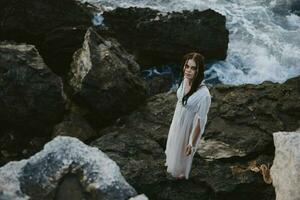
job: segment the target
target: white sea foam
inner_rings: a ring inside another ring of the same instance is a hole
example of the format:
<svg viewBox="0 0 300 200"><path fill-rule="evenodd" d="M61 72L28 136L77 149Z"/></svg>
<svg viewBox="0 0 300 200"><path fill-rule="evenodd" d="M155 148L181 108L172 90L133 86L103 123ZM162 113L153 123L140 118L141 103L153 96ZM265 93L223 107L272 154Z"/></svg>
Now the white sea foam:
<svg viewBox="0 0 300 200"><path fill-rule="evenodd" d="M92 3L99 3L107 9L112 9L116 7L128 7L132 6L143 7L149 7L163 11L170 11L193 10L193 9L204 10L210 8L226 16L227 21L226 26L230 32L229 39L228 55L226 61L218 61L213 64L209 70L209 75L207 79L214 79L216 75L220 81L227 84L236 84L251 83L258 84L266 80L282 83L290 78L300 75L300 18L284 9L289 9L292 4L298 0L250 0L246 1L242 0L208 0L206 1L194 0L100 0L88 0ZM282 12L274 12L279 6Z"/></svg>
<svg viewBox="0 0 300 200"><path fill-rule="evenodd" d="M288 24L293 27L298 28L300 28L300 18L299 16L294 14L291 14L286 16Z"/></svg>

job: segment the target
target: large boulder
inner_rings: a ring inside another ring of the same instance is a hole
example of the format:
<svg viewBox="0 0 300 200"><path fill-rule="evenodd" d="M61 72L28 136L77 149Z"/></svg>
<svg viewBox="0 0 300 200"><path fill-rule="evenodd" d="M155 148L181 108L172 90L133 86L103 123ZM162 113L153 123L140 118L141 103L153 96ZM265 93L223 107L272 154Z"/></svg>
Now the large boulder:
<svg viewBox="0 0 300 200"><path fill-rule="evenodd" d="M273 182L273 186L275 187L276 195L276 200L296 200L300 199L300 191L299 187L300 183L300 174L299 170L300 166L300 129L296 130L298 131L292 132L277 132L273 134L274 138L275 150L275 156L271 170L271 175Z"/></svg>
<svg viewBox="0 0 300 200"><path fill-rule="evenodd" d="M63 85L62 80L47 67L34 46L30 45L22 44L0 43L0 118L1 128L8 127L12 127L15 129L22 130L23 134L28 133L32 135L45 135L50 133L52 126L62 119L65 108L66 98L63 91Z"/></svg>
<svg viewBox="0 0 300 200"><path fill-rule="evenodd" d="M118 8L103 13L104 19L104 24L111 28L115 33L116 37L127 50L135 55L139 63L143 66L166 63L176 63L180 62L183 55L191 51L197 51L202 53L208 60L213 59L226 59L229 38L229 34L225 24L226 20L224 16L210 9L203 11L193 10L195 11L188 11L167 13L163 13L149 8L143 8L131 7L129 8Z"/></svg>
<svg viewBox="0 0 300 200"><path fill-rule="evenodd" d="M83 25L83 26L73 26L62 27L56 28L46 33L45 37L41 46L38 46L45 61L50 68L56 73L64 78L70 70L70 65L72 61L72 57L75 51L81 48L84 38L86 32L88 27Z"/></svg>
<svg viewBox="0 0 300 200"><path fill-rule="evenodd" d="M125 51L115 39L111 38L105 38L98 34L95 28L90 28L85 35L85 40L81 49L75 52L70 74L69 83L73 90L73 99L88 110L85 116L92 124L96 128L102 127L121 116L131 111L145 100L147 92L145 83L140 76L139 66L135 61L132 56Z"/></svg>
<svg viewBox="0 0 300 200"><path fill-rule="evenodd" d="M81 46L86 29L92 24L91 19L91 13L86 8L77 1L73 0L40 0L22 1L0 0L0 19L1 23L0 34L0 40L10 40L18 42L24 42L35 45L39 50L45 59L45 61L55 72L60 73L64 72L68 69L74 52Z"/></svg>
<svg viewBox="0 0 300 200"><path fill-rule="evenodd" d="M0 199L13 200L17 199L24 200L29 198L33 200L53 200L51 199L64 200L68 199L77 200L83 199L104 200L126 200L137 195L135 189L130 185L126 181L122 175L119 168L114 161L101 151L95 148L90 147L75 138L63 136L59 136L54 139L45 145L43 150L28 159L17 162L11 162L0 168Z"/></svg>
<svg viewBox="0 0 300 200"><path fill-rule="evenodd" d="M1 42L0 45L0 122L0 141L1 145L0 158L0 166L11 160L20 159L31 155L40 149L50 136L53 126L62 119L65 110L66 98L63 91L63 85L62 80L47 67L35 47L31 45Z"/></svg>

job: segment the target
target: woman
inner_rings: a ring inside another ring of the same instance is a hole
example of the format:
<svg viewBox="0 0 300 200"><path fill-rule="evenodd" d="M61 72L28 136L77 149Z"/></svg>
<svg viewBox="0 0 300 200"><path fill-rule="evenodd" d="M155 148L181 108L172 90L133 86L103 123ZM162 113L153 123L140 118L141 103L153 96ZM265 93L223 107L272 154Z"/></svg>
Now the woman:
<svg viewBox="0 0 300 200"><path fill-rule="evenodd" d="M183 79L177 91L177 99L178 99L172 121L169 131L167 141L165 153L166 155L166 159L165 166L167 166L167 172L178 179L189 178L189 173L191 168L193 157L196 151L196 148L204 131L205 125L207 120L207 116L211 103L211 96L209 91L204 82L204 58L201 54L192 52L185 55L184 58L183 75L184 73Z"/></svg>

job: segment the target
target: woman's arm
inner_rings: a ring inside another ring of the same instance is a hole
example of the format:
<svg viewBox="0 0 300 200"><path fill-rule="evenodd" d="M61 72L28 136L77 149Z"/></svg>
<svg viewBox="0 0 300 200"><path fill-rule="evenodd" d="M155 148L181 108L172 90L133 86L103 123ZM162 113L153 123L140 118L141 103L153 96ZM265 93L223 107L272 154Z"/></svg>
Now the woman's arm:
<svg viewBox="0 0 300 200"><path fill-rule="evenodd" d="M201 128L200 127L200 120L198 117L194 131L194 133L192 133L192 139L190 139L189 144L193 147L195 147L198 137L199 137Z"/></svg>
<svg viewBox="0 0 300 200"><path fill-rule="evenodd" d="M191 136L190 139L191 137L193 138L189 140L189 144L186 147L185 152L187 156L189 155L196 150L196 143L198 138L200 134L200 121L198 117L196 124L197 123L195 127L194 132Z"/></svg>
<svg viewBox="0 0 300 200"><path fill-rule="evenodd" d="M199 103L199 107L196 113L195 117L197 117L196 123L189 138L188 146L190 146L191 150L194 151L196 150L196 147L198 143L201 136L201 128L203 133L204 129L203 129L206 123L207 117L208 112L211 104L211 97L209 96L205 96Z"/></svg>

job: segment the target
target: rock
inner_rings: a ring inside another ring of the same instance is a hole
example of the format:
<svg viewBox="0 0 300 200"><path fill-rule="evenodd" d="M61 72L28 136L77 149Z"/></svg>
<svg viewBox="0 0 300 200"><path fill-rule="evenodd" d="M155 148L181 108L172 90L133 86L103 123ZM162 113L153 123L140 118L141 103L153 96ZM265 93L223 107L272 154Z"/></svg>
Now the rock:
<svg viewBox="0 0 300 200"><path fill-rule="evenodd" d="M74 113L70 113L70 114L65 116L64 120L55 126L52 135L52 137L61 136L68 136L75 137L81 140L81 141L85 141L90 140L96 137L96 133L90 126L86 120L82 118L79 114Z"/></svg>
<svg viewBox="0 0 300 200"><path fill-rule="evenodd" d="M126 129L121 129L123 134L117 131L104 135L95 141L90 145L97 147L108 154L110 158L117 162L121 169L126 169L122 171L122 173L130 183L134 187L138 190L142 187L150 186L157 183L157 181L163 181L166 176L163 169L163 163L162 161L164 153L162 148L157 142L146 136L141 133L138 129L129 131Z"/></svg>
<svg viewBox="0 0 300 200"><path fill-rule="evenodd" d="M61 78L56 75L46 66L35 47L31 45L22 44L0 43L0 123L4 125L0 128L7 127L12 127L16 130L21 130L25 134L45 136L50 133L52 126L60 121L63 115L65 108L66 98L63 91L63 86Z"/></svg>
<svg viewBox="0 0 300 200"><path fill-rule="evenodd" d="M245 152L240 151L242 150L235 149L229 145L220 141L212 140L211 139L205 140L201 139L200 144L199 146L202 148L199 148L198 152L201 157L214 160L214 159L229 158L239 156L237 157L242 157L246 155Z"/></svg>
<svg viewBox="0 0 300 200"><path fill-rule="evenodd" d="M86 194L81 186L81 184L76 175L72 174L66 174L63 179L57 187L56 198L54 199L61 200L74 200L91 199L91 195L88 195Z"/></svg>
<svg viewBox="0 0 300 200"><path fill-rule="evenodd" d="M1 0L0 5L0 19L1 23L0 36L0 41L6 40L10 40L18 42L23 42L35 45L45 60L46 64L57 73L62 73L69 69L69 65L71 61L72 55L81 45L87 28L92 25L91 19L92 15L85 7L85 6L74 0L46 1L42 0L20 1Z"/></svg>
<svg viewBox="0 0 300 200"><path fill-rule="evenodd" d="M208 116L207 127L197 154L195 155L189 180L177 181L167 173L164 164L165 160L164 149L177 98L174 93L166 93L158 94L147 99L146 104L130 114L122 117L113 125L102 130L98 134L103 136L90 144L106 152L120 167L122 172L130 184L134 186L138 193L144 193L151 199L214 199L218 200L231 199L275 199L275 190L270 184L270 180L268 172L273 160L274 152L272 136L272 132L281 129L294 129L299 126L299 105L295 102L299 102L299 83L300 77L296 77L281 84L266 82L260 85L252 85L248 84L239 86L216 85L210 89L212 97L212 106Z"/></svg>
<svg viewBox="0 0 300 200"><path fill-rule="evenodd" d="M294 102L300 102L300 76L288 80L282 84L278 84L267 81L259 85L246 84L239 86L235 86L217 85L211 89L212 99L212 105L210 111L205 133L203 136L205 140L212 139L227 144L231 148L245 153L245 155L250 155L254 156L263 153L273 154L274 149L272 133L282 130L292 131L297 129L300 125L300 105Z"/></svg>
<svg viewBox="0 0 300 200"><path fill-rule="evenodd" d="M174 93L162 93L148 98L145 104L130 114L123 116L111 126L99 131L100 138L90 144L102 150L118 163L123 174L128 182L140 193L144 193L151 199L214 199L218 200L231 199L275 199L275 189L270 185L269 168L273 163L274 150L272 136L272 131L283 129L293 129L299 126L299 88L300 77L296 77L281 84L266 82L260 85L250 85L232 86L216 85L210 89L212 97L212 106L208 116L208 120L206 130L203 136L203 140L194 159L191 173L188 180L177 181L167 173L164 165L165 159L164 151L167 137L177 99Z"/></svg>
<svg viewBox="0 0 300 200"><path fill-rule="evenodd" d="M171 80L170 75L164 75L160 76L156 76L148 79L146 79L149 90L148 96L151 96L160 93L164 92L169 91L172 85L172 78Z"/></svg>
<svg viewBox="0 0 300 200"><path fill-rule="evenodd" d="M129 200L148 200L148 199L144 194L140 194L142 195L139 195L135 197L130 198Z"/></svg>
<svg viewBox="0 0 300 200"><path fill-rule="evenodd" d="M87 28L86 26L76 26L74 27L62 27L56 28L46 33L43 41L40 48L45 61L51 68L55 72L60 75L63 75L63 77L69 72L70 68L70 64L72 61L72 57L75 51L81 48Z"/></svg>
<svg viewBox="0 0 300 200"><path fill-rule="evenodd" d="M271 170L271 175L273 182L273 186L275 187L276 195L276 200L296 200L300 199L300 192L299 188L300 182L300 174L299 170L300 166L300 129L296 130L298 131L292 132L276 132L273 134L275 147L275 156Z"/></svg>
<svg viewBox="0 0 300 200"><path fill-rule="evenodd" d="M49 136L31 136L27 134L23 133L25 132L21 130L15 130L13 126L7 129L0 132L0 138L1 149L0 154L0 166L2 166L8 162L14 160L18 160L29 157L40 150L43 146L49 139Z"/></svg>
<svg viewBox="0 0 300 200"><path fill-rule="evenodd" d="M150 66L171 63L177 63L181 61L183 55L191 51L201 52L205 56L207 60L214 59L226 59L229 38L228 37L229 33L225 25L226 20L224 16L210 9L203 11L193 10L195 11L189 11L166 13L161 12L147 8L129 7L131 8L118 8L103 13L104 19L104 24L111 28L115 33L116 37L125 48L137 58L138 63L144 66Z"/></svg>
<svg viewBox="0 0 300 200"><path fill-rule="evenodd" d="M133 59L119 44L114 38L104 38L98 34L94 28L90 28L86 33L83 47L74 54L74 60L72 64L72 69L70 75L69 83L73 89L73 99L82 106L90 110L90 113L85 116L92 125L97 128L103 127L119 117L131 111L143 102L146 97L146 84L139 75L139 66Z"/></svg>
<svg viewBox="0 0 300 200"><path fill-rule="evenodd" d="M127 199L137 195L136 191L126 181L120 172L118 167L115 162L111 160L108 156L98 149L87 146L75 138L63 136L58 136L44 146L43 150L27 160L23 160L18 162L11 162L0 168L0 182L1 188L0 199L7 197L12 197L7 199L52 199L59 199L72 197L76 194L83 197L102 200ZM71 189L76 189L72 194Z"/></svg>

